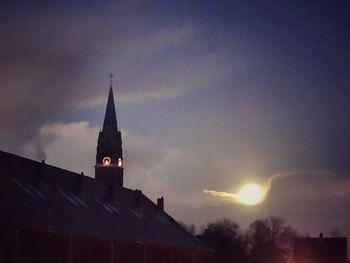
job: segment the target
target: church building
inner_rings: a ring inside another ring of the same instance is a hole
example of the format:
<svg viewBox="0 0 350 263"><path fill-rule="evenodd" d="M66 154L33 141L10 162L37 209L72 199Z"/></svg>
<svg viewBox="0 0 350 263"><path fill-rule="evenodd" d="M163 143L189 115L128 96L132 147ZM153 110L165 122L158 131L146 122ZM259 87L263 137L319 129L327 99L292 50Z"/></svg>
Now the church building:
<svg viewBox="0 0 350 263"><path fill-rule="evenodd" d="M112 87L111 85L109 92L103 127L98 136L95 171L95 178L71 172L45 163L31 160L12 154L0 151L0 262L17 263L162 263L212 263L213 252L174 220L164 209L164 198L160 197L154 203L140 189L132 190L123 186L124 171L123 162L122 137L118 127Z"/></svg>

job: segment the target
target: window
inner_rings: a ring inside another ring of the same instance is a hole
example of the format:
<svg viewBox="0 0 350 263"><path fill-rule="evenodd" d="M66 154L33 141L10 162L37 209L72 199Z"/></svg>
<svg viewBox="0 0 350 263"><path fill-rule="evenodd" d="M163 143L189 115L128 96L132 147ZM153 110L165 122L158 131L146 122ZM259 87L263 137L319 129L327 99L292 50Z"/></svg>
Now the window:
<svg viewBox="0 0 350 263"><path fill-rule="evenodd" d="M161 222L165 224L171 224L170 220L167 218L166 217L164 214L154 214L155 217Z"/></svg>
<svg viewBox="0 0 350 263"><path fill-rule="evenodd" d="M118 161L117 166L119 167L123 167L123 162L121 158L118 158Z"/></svg>
<svg viewBox="0 0 350 263"><path fill-rule="evenodd" d="M38 189L29 183L20 182L20 181L14 178L13 177L12 182L16 185L23 191L28 195L32 197L37 197L44 200L46 199L45 195Z"/></svg>
<svg viewBox="0 0 350 263"><path fill-rule="evenodd" d="M142 220L146 219L146 217L143 212L139 209L133 208L131 208L129 209L132 214L133 214L138 218Z"/></svg>
<svg viewBox="0 0 350 263"><path fill-rule="evenodd" d="M77 207L87 207L87 205L77 196L71 193L65 192L65 191L61 189L57 189L58 192L67 200L72 204Z"/></svg>
<svg viewBox="0 0 350 263"><path fill-rule="evenodd" d="M87 208L87 206L85 202L81 200L81 198L76 195L72 193L69 193L80 205L86 208Z"/></svg>
<svg viewBox="0 0 350 263"><path fill-rule="evenodd" d="M96 201L109 212L113 214L120 215L120 213L118 209L109 202L105 200L101 200L97 198L96 197Z"/></svg>
<svg viewBox="0 0 350 263"><path fill-rule="evenodd" d="M35 195L42 199L46 199L42 192L37 189L37 188L32 185L28 183L27 185L30 189L31 191L35 193Z"/></svg>

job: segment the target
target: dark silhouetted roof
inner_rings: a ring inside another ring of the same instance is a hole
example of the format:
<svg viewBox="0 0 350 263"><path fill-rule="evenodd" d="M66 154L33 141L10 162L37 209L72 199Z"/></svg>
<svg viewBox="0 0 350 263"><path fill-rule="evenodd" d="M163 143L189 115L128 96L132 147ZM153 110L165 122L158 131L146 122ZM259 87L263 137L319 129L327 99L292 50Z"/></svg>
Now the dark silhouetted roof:
<svg viewBox="0 0 350 263"><path fill-rule="evenodd" d="M310 263L314 262L321 263L347 263L347 238L339 237L321 237L316 238L296 238L294 241L293 250L293 254L294 262L301 262Z"/></svg>
<svg viewBox="0 0 350 263"><path fill-rule="evenodd" d="M93 178L78 174L52 166L0 151L0 225L14 225L44 229L68 233L86 234L107 237L122 240L126 240L202 249L207 249L199 241L180 226L171 216L157 208L155 204L139 191L122 188L115 190L113 198L109 197L106 186ZM137 194L141 194L141 198L137 199Z"/></svg>

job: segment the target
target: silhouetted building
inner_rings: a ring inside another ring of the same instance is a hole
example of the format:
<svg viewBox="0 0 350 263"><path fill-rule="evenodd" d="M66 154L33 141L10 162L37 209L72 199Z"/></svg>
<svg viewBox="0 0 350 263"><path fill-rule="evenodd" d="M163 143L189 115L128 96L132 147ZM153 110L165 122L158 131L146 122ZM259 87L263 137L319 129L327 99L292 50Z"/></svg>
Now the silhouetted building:
<svg viewBox="0 0 350 263"><path fill-rule="evenodd" d="M55 167L42 162L38 162L0 151L0 262L33 263L55 262L82 263L151 263L155 262L170 263L182 262L195 263L212 261L212 252L197 239L186 231L169 215L164 210L164 197L158 198L156 205L139 190L131 190L123 186L123 162L121 134L118 128L112 90L111 86L109 94L103 128L98 137L95 172L96 179Z"/></svg>
<svg viewBox="0 0 350 263"><path fill-rule="evenodd" d="M122 142L121 133L118 129L117 121L114 102L113 93L112 87L111 86L109 93L106 110L103 127L102 131L99 133L96 157L95 176L96 179L117 188L119 187L123 187L123 165Z"/></svg>
<svg viewBox="0 0 350 263"><path fill-rule="evenodd" d="M347 263L347 239L343 237L324 237L321 233L319 238L297 238L294 240L293 251L293 262L296 263Z"/></svg>

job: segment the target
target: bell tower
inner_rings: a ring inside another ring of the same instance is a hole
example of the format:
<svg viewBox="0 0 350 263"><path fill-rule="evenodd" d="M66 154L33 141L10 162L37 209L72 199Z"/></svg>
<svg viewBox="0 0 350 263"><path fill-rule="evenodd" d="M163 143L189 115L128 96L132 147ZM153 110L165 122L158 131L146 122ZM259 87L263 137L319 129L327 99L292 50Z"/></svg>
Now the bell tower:
<svg viewBox="0 0 350 263"><path fill-rule="evenodd" d="M103 181L110 186L123 187L123 165L122 142L121 133L118 129L112 86L112 75L110 75L111 79L109 92L106 110L104 119L103 128L99 133L98 138L96 158L95 173L95 180Z"/></svg>

